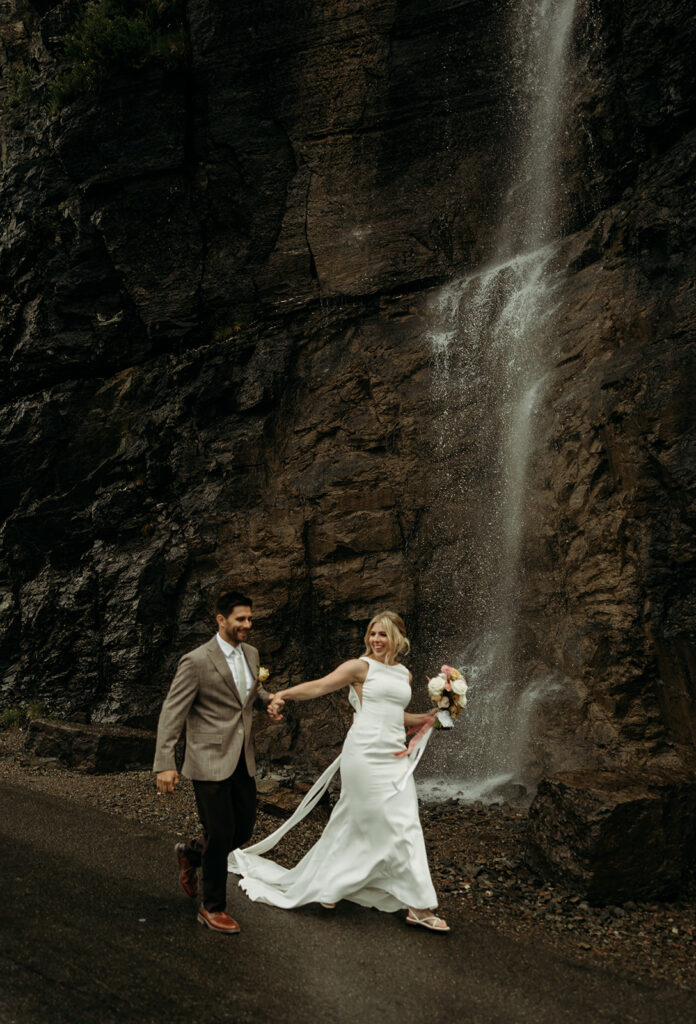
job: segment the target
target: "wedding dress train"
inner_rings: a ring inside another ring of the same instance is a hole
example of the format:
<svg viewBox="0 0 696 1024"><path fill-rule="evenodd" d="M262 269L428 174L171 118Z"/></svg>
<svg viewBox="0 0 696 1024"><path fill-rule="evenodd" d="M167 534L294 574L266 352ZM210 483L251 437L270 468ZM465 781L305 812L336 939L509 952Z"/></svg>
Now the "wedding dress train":
<svg viewBox="0 0 696 1024"><path fill-rule="evenodd" d="M312 902L335 903L343 899L385 911L394 911L405 907L436 908L437 899L430 875L418 810L416 789L407 757L394 757L405 749L404 710L411 698L408 670L402 665L389 666L364 656L369 668L362 690L362 706L352 686L348 695L356 714L339 756L317 781L292 817L270 836L248 848L235 850L229 856L229 871L242 876L239 884L251 899L290 909ZM320 838L294 868L287 869L261 855L271 850L290 829L311 811L340 767L342 793Z"/></svg>

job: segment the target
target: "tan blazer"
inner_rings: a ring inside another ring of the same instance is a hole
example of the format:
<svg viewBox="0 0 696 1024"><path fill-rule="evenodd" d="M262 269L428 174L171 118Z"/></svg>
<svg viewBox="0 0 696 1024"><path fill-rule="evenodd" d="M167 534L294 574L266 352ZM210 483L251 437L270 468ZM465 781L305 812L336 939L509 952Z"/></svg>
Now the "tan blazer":
<svg viewBox="0 0 696 1024"><path fill-rule="evenodd" d="M186 752L182 772L190 778L203 781L219 781L233 774L243 750L249 774L254 777L256 768L252 732L253 707L265 707L271 697L258 680L259 658L257 649L245 643L240 645L256 681L242 702L231 672L215 636L210 641L182 657L160 713L153 771L158 772L175 768L174 748L186 722Z"/></svg>

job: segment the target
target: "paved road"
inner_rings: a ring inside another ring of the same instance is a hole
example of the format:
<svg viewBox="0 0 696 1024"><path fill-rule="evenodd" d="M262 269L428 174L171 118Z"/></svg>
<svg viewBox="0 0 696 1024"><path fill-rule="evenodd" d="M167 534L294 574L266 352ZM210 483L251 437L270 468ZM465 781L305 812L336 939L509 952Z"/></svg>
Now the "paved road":
<svg viewBox="0 0 696 1024"><path fill-rule="evenodd" d="M243 926L240 936L219 936L196 924L194 904L179 891L170 835L84 806L0 783L0 841L2 872L0 935L0 1024L216 1024L224 1022L376 1024L458 1022L470 1024L688 1024L694 1024L693 997L687 993L624 981L607 972L578 966L551 949L512 940L481 924L463 924L445 937L406 927L400 918L343 904L333 913L314 906L290 913L250 903L230 880L230 910Z"/></svg>

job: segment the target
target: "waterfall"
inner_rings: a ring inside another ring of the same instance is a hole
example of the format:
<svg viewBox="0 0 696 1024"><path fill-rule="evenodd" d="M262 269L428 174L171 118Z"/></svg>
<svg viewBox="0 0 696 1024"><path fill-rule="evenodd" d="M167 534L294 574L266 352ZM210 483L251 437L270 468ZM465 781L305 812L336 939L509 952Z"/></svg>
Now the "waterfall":
<svg viewBox="0 0 696 1024"><path fill-rule="evenodd" d="M514 89L521 115L520 134L516 147L518 167L501 210L497 250L500 257L509 253L536 249L556 236L562 225L562 187L559 164L562 139L566 125L571 73L570 42L577 0L521 0L517 13L513 45L517 55L518 70Z"/></svg>
<svg viewBox="0 0 696 1024"><path fill-rule="evenodd" d="M530 512L527 500L530 464L539 436L538 422L553 357L554 296L558 278L554 241L562 229L563 195L559 169L560 146L567 118L568 82L571 77L570 43L576 0L521 0L516 11L513 46L515 71L512 99L518 110L519 138L512 143L517 170L501 206L492 263L441 290L432 303L433 393L435 407L440 410L437 455L440 494L446 495L439 523L438 563L432 567L436 594L429 602L441 610L443 654L464 670L471 686L469 705L455 732L428 759L422 790L443 793L442 775L449 779L444 791L481 799L506 782L525 782L525 762L534 703L545 690L544 680L526 678L520 648L519 596L524 574L524 540Z"/></svg>

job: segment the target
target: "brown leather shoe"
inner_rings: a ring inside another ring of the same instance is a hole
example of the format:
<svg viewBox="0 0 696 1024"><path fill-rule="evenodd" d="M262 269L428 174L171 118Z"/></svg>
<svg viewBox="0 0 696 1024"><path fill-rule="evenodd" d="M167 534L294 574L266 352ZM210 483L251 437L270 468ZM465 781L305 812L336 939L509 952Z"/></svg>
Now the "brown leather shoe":
<svg viewBox="0 0 696 1024"><path fill-rule="evenodd" d="M180 868L180 880L182 887L187 895L192 898L196 897L199 890L197 869L185 855L185 844L178 842L175 846L175 852L179 862Z"/></svg>
<svg viewBox="0 0 696 1024"><path fill-rule="evenodd" d="M228 915L225 911L217 912L209 912L202 904L199 908L197 919L199 923L204 924L213 930L228 934L233 934L239 932L240 928L237 922Z"/></svg>

